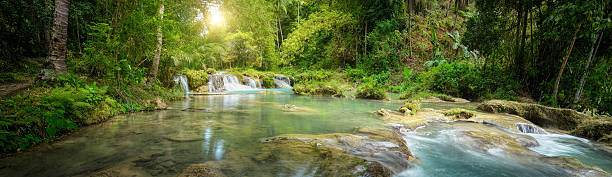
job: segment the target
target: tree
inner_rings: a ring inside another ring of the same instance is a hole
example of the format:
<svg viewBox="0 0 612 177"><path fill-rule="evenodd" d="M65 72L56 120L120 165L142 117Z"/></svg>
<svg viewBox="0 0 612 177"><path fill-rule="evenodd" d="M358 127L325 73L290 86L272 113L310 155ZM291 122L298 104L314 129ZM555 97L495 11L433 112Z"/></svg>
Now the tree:
<svg viewBox="0 0 612 177"><path fill-rule="evenodd" d="M577 36L578 33L580 29L580 26L579 26L574 33L572 41L569 47L568 51L567 51L562 64L560 70L556 79L554 88L553 93L553 99L556 104L557 98L558 88L562 74L566 65L570 55L575 43Z"/></svg>
<svg viewBox="0 0 612 177"><path fill-rule="evenodd" d="M51 44L48 56L46 58L45 64L45 68L38 74L38 79L44 80L48 80L53 78L57 74L62 74L67 72L66 61L66 55L67 49L66 45L69 10L69 0L55 0L55 16L53 25L52 30L52 44Z"/></svg>
<svg viewBox="0 0 612 177"><path fill-rule="evenodd" d="M164 5L162 0L159 10L159 12L160 24L158 25L157 32L157 41L158 41L152 66L151 71L151 76L150 81L154 80L157 76L162 47L163 37L162 28L162 24L161 20L163 20L164 12Z"/></svg>
<svg viewBox="0 0 612 177"><path fill-rule="evenodd" d="M585 81L588 74L590 65L595 54L598 49L601 42L601 40L603 36L603 31L600 33L595 35L595 36L592 42L591 50L590 50L586 66L585 65L585 70L580 80L580 85L578 90L575 95L574 102L574 104L578 103L580 100L583 93L583 89L586 81Z"/></svg>

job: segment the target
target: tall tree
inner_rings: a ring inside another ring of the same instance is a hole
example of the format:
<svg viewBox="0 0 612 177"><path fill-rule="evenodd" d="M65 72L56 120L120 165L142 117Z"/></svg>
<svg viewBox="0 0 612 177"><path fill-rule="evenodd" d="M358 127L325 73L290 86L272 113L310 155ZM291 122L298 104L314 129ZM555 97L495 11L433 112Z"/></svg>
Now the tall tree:
<svg viewBox="0 0 612 177"><path fill-rule="evenodd" d="M157 29L157 46L151 70L151 76L150 81L153 81L157 76L159 63L161 55L162 46L163 40L162 26L163 22L162 22L164 15L164 3L162 0L159 10L159 14L160 22Z"/></svg>
<svg viewBox="0 0 612 177"><path fill-rule="evenodd" d="M54 21L52 29L52 40L48 55L45 62L45 68L38 74L38 79L44 80L48 80L53 78L57 74L62 74L67 72L66 61L66 56L67 46L66 48L67 34L68 21L69 13L69 0L55 0L55 14Z"/></svg>
<svg viewBox="0 0 612 177"><path fill-rule="evenodd" d="M595 35L594 39L593 39L591 48L585 68L585 70L581 78L579 88L575 95L574 102L574 104L577 104L580 100L583 93L583 89L586 81L585 81L588 74L590 65L595 54L598 49L601 42L601 38L603 37L603 31L600 33Z"/></svg>
<svg viewBox="0 0 612 177"><path fill-rule="evenodd" d="M556 79L554 88L553 93L553 99L555 103L557 102L557 98L558 88L562 74L566 65L570 55L575 43L577 36L578 33L580 29L580 25L575 31L570 45L568 51L567 51L562 64L560 70Z"/></svg>

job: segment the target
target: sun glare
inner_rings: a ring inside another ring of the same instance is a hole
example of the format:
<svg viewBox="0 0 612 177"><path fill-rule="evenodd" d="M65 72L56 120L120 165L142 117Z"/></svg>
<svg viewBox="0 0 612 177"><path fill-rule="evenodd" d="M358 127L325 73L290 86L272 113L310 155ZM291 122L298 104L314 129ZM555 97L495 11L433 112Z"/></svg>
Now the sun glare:
<svg viewBox="0 0 612 177"><path fill-rule="evenodd" d="M224 19L222 14L218 7L217 7L214 6L209 9L210 16L208 17L210 18L209 21L210 24L216 26L220 26L224 24Z"/></svg>

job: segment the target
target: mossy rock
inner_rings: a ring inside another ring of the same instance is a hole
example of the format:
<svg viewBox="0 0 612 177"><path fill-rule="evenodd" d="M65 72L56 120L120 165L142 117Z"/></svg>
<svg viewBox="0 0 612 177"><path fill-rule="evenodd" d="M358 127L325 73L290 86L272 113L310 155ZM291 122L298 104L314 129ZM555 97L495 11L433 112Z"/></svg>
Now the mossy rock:
<svg viewBox="0 0 612 177"><path fill-rule="evenodd" d="M612 132L612 118L600 116L592 120L583 121L583 123L579 125L573 130L571 132L572 135L583 137L601 142L608 144L612 144L612 139L610 139Z"/></svg>
<svg viewBox="0 0 612 177"><path fill-rule="evenodd" d="M266 75L262 75L260 79L261 79L262 83L262 87L267 88L273 88L275 87L274 82L274 76L270 74L264 74Z"/></svg>
<svg viewBox="0 0 612 177"><path fill-rule="evenodd" d="M421 110L420 103L418 100L412 100L405 102L405 103L400 109L401 111L401 108L406 108L412 112L409 113L413 114L417 114L415 113Z"/></svg>
<svg viewBox="0 0 612 177"><path fill-rule="evenodd" d="M187 78L188 80L189 87L193 88L197 88L206 84L207 84L208 80L208 74L203 70L186 70L182 72Z"/></svg>
<svg viewBox="0 0 612 177"><path fill-rule="evenodd" d="M491 100L483 103L478 106L478 109L483 111L497 113L507 113L520 116L542 127L549 128L554 128L569 131L575 129L580 123L591 119L589 116L570 109L554 108L536 104L514 102L514 101L495 100Z"/></svg>
<svg viewBox="0 0 612 177"><path fill-rule="evenodd" d="M208 68L206 71L207 74L215 74L217 72L216 69L212 68Z"/></svg>
<svg viewBox="0 0 612 177"><path fill-rule="evenodd" d="M455 99L452 97L447 95L441 94L437 96L438 98L444 101L453 102L455 102Z"/></svg>
<svg viewBox="0 0 612 177"><path fill-rule="evenodd" d="M367 174L370 176L391 176L404 170L410 168L409 163L415 160L412 154L405 145L400 135L389 130L385 129L374 129L363 127L354 129L356 134L337 133L317 135L297 134L283 135L267 138L261 140L264 145L264 148L255 159L262 162L279 161L289 158L293 161L300 161L305 160L313 162L307 167L317 169L314 176L362 176ZM374 154L385 154L384 157L375 156Z"/></svg>
<svg viewBox="0 0 612 177"><path fill-rule="evenodd" d="M443 112L444 115L447 116L452 116L454 120L455 119L468 119L475 116L476 114L476 112L474 111L467 110L459 108L454 108Z"/></svg>
<svg viewBox="0 0 612 177"><path fill-rule="evenodd" d="M359 98L368 99L383 100L387 98L388 98L386 91L384 89L373 87L364 86L360 86L359 88L358 86L356 97Z"/></svg>
<svg viewBox="0 0 612 177"><path fill-rule="evenodd" d="M344 97L344 89L341 87L336 85L330 84L321 83L313 84L303 84L302 83L294 85L293 89L294 93L300 95L321 96L329 96L340 97Z"/></svg>

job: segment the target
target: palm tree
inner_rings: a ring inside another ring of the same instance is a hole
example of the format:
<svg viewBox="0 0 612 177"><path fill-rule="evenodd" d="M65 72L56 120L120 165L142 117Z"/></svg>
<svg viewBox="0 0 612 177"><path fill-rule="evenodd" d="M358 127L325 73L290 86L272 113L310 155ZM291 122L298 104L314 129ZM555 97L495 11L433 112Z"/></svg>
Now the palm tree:
<svg viewBox="0 0 612 177"><path fill-rule="evenodd" d="M55 16L53 25L52 30L52 39L48 55L45 62L45 68L38 74L38 79L45 80L49 80L53 78L57 74L63 74L67 72L66 63L66 56L67 46L66 48L67 34L68 21L69 13L69 0L55 0Z"/></svg>

